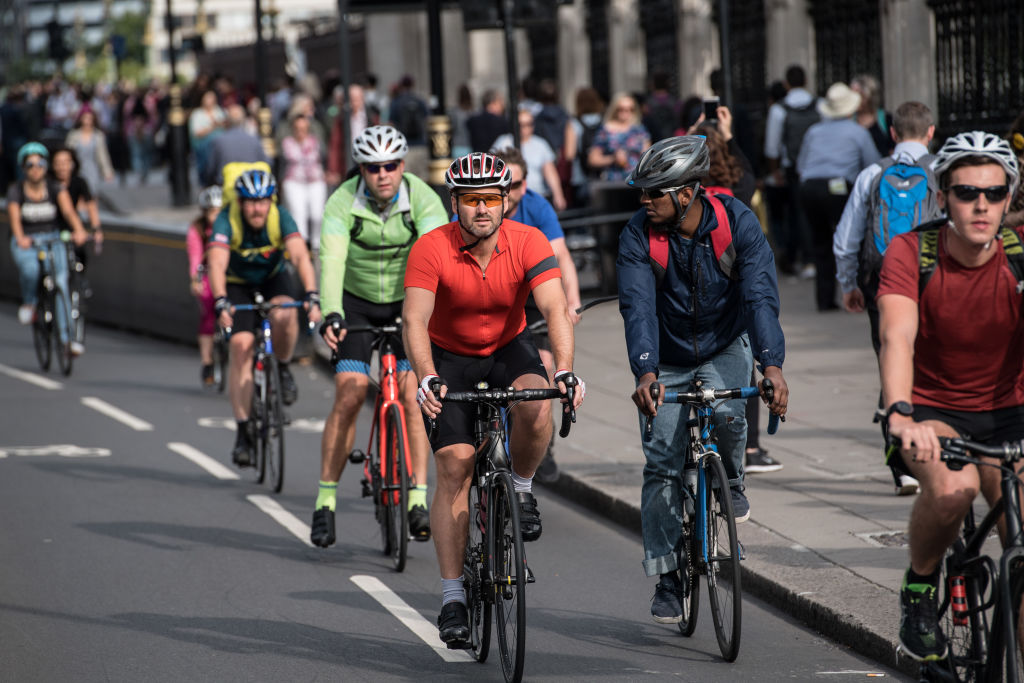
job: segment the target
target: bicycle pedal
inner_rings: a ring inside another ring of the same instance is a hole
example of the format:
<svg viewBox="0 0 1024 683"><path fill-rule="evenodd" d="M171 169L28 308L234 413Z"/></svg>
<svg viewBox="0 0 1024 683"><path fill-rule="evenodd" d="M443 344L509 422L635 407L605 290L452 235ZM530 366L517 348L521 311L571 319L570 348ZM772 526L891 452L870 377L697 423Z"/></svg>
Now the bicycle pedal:
<svg viewBox="0 0 1024 683"><path fill-rule="evenodd" d="M362 451L357 449L351 452L348 457L349 462L353 464L359 464L365 462L366 458L366 454Z"/></svg>
<svg viewBox="0 0 1024 683"><path fill-rule="evenodd" d="M453 650L470 650L473 648L472 643L468 640L455 640L446 643L447 648Z"/></svg>

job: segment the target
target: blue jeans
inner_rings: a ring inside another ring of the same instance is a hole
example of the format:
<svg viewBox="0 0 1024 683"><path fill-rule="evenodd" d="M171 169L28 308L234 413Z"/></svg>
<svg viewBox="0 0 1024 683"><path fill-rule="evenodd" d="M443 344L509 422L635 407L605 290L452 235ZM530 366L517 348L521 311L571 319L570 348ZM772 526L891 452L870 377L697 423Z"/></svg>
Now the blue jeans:
<svg viewBox="0 0 1024 683"><path fill-rule="evenodd" d="M685 404L666 403L658 409L651 440L642 444L646 460L641 498L642 534L645 558L643 564L647 577L670 572L678 568L675 551L681 532L683 503L682 476L688 432L685 425L688 417L688 408ZM743 334L715 356L697 367L687 368L660 366L658 382L668 390L688 391L693 379L701 379L706 386L722 389L748 386L752 371L753 361L747 334ZM714 421L719 451L731 486L742 485L747 426L745 418L746 399L732 399L717 405ZM642 433L646 417L638 411Z"/></svg>
<svg viewBox="0 0 1024 683"><path fill-rule="evenodd" d="M68 262L64 245L60 240L59 231L32 234L33 245L28 248L20 248L12 235L10 244L12 256L19 273L19 283L24 304L37 304L37 288L40 275L40 261L37 256L41 247L52 241L54 273L60 296L67 296L68 288ZM69 324L66 307L58 307L58 328L61 341L66 342L68 338Z"/></svg>

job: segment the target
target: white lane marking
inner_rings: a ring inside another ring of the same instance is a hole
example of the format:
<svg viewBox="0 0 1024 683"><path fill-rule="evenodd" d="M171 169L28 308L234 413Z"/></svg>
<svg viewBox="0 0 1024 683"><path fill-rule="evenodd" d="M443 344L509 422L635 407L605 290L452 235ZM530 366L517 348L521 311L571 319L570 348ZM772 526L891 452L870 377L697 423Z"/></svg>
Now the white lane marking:
<svg viewBox="0 0 1024 683"><path fill-rule="evenodd" d="M58 445L28 446L0 447L0 458L12 457L41 456L55 456L76 458L83 457L111 457L111 451L105 448L91 447L84 447L68 444L56 444Z"/></svg>
<svg viewBox="0 0 1024 683"><path fill-rule="evenodd" d="M445 662L465 662L476 661L469 650L449 650L438 638L437 627L404 601L376 577L364 575L350 576L352 582L372 597L437 653Z"/></svg>
<svg viewBox="0 0 1024 683"><path fill-rule="evenodd" d="M96 397L81 397L81 403L137 431L151 431L154 429L153 425L122 410Z"/></svg>
<svg viewBox="0 0 1024 683"><path fill-rule="evenodd" d="M247 495L247 499L276 521L306 545L310 547L315 547L310 540L310 528L291 513L286 510L275 500L265 495Z"/></svg>
<svg viewBox="0 0 1024 683"><path fill-rule="evenodd" d="M225 480L235 480L239 479L239 475L211 457L187 444L179 442L172 442L167 444L168 448L172 451L177 453L196 464L218 479Z"/></svg>
<svg viewBox="0 0 1024 683"><path fill-rule="evenodd" d="M815 673L818 675L853 675L882 678L886 676L883 672L864 670L838 670L836 671L820 671Z"/></svg>
<svg viewBox="0 0 1024 683"><path fill-rule="evenodd" d="M288 431L295 431L322 434L325 423L325 419L301 418L293 418L287 426ZM237 429L237 423L234 418L222 417L201 417L197 419L197 424L202 427L208 428L223 429L234 431Z"/></svg>
<svg viewBox="0 0 1024 683"><path fill-rule="evenodd" d="M33 373L23 371L0 364L0 373L5 374L13 378L27 382L48 390L59 390L63 388L62 383L49 379Z"/></svg>

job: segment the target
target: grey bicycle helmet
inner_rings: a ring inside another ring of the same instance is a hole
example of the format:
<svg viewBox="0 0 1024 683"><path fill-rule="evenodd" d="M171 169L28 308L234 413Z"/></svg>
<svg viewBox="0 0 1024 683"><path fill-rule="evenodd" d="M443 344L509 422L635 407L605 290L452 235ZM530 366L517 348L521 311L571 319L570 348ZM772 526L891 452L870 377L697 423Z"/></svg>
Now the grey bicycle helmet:
<svg viewBox="0 0 1024 683"><path fill-rule="evenodd" d="M1014 196L1020 175L1017 157L1006 140L993 134L982 131L968 131L948 138L939 150L934 166L934 172L942 187L948 186L948 180L945 176L954 163L961 159L969 157L981 157L988 158L1002 166L1007 174L1010 188L1009 195Z"/></svg>
<svg viewBox="0 0 1024 683"><path fill-rule="evenodd" d="M204 189L199 193L198 202L200 209L205 210L214 208L218 209L222 207L223 201L223 196L221 186L212 185Z"/></svg>
<svg viewBox="0 0 1024 683"><path fill-rule="evenodd" d="M352 148L354 161L359 164L372 163L381 163L400 160L404 159L409 150L406 138L401 132L391 126L385 125L379 125L366 128L354 139Z"/></svg>
<svg viewBox="0 0 1024 683"><path fill-rule="evenodd" d="M642 155L637 165L627 177L626 181L629 186L638 189L678 189L692 182L698 181L709 173L710 165L709 152L704 135L688 135L668 138L655 143Z"/></svg>

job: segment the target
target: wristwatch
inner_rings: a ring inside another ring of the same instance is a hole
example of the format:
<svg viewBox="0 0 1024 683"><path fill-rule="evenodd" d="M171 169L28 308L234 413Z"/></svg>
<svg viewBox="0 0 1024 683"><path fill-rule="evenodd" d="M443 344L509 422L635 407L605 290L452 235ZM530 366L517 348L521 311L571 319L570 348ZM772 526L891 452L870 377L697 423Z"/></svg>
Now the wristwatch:
<svg viewBox="0 0 1024 683"><path fill-rule="evenodd" d="M894 413L898 413L909 418L913 415L914 411L913 405L905 401L897 401L890 405L886 412L886 418L891 417Z"/></svg>

